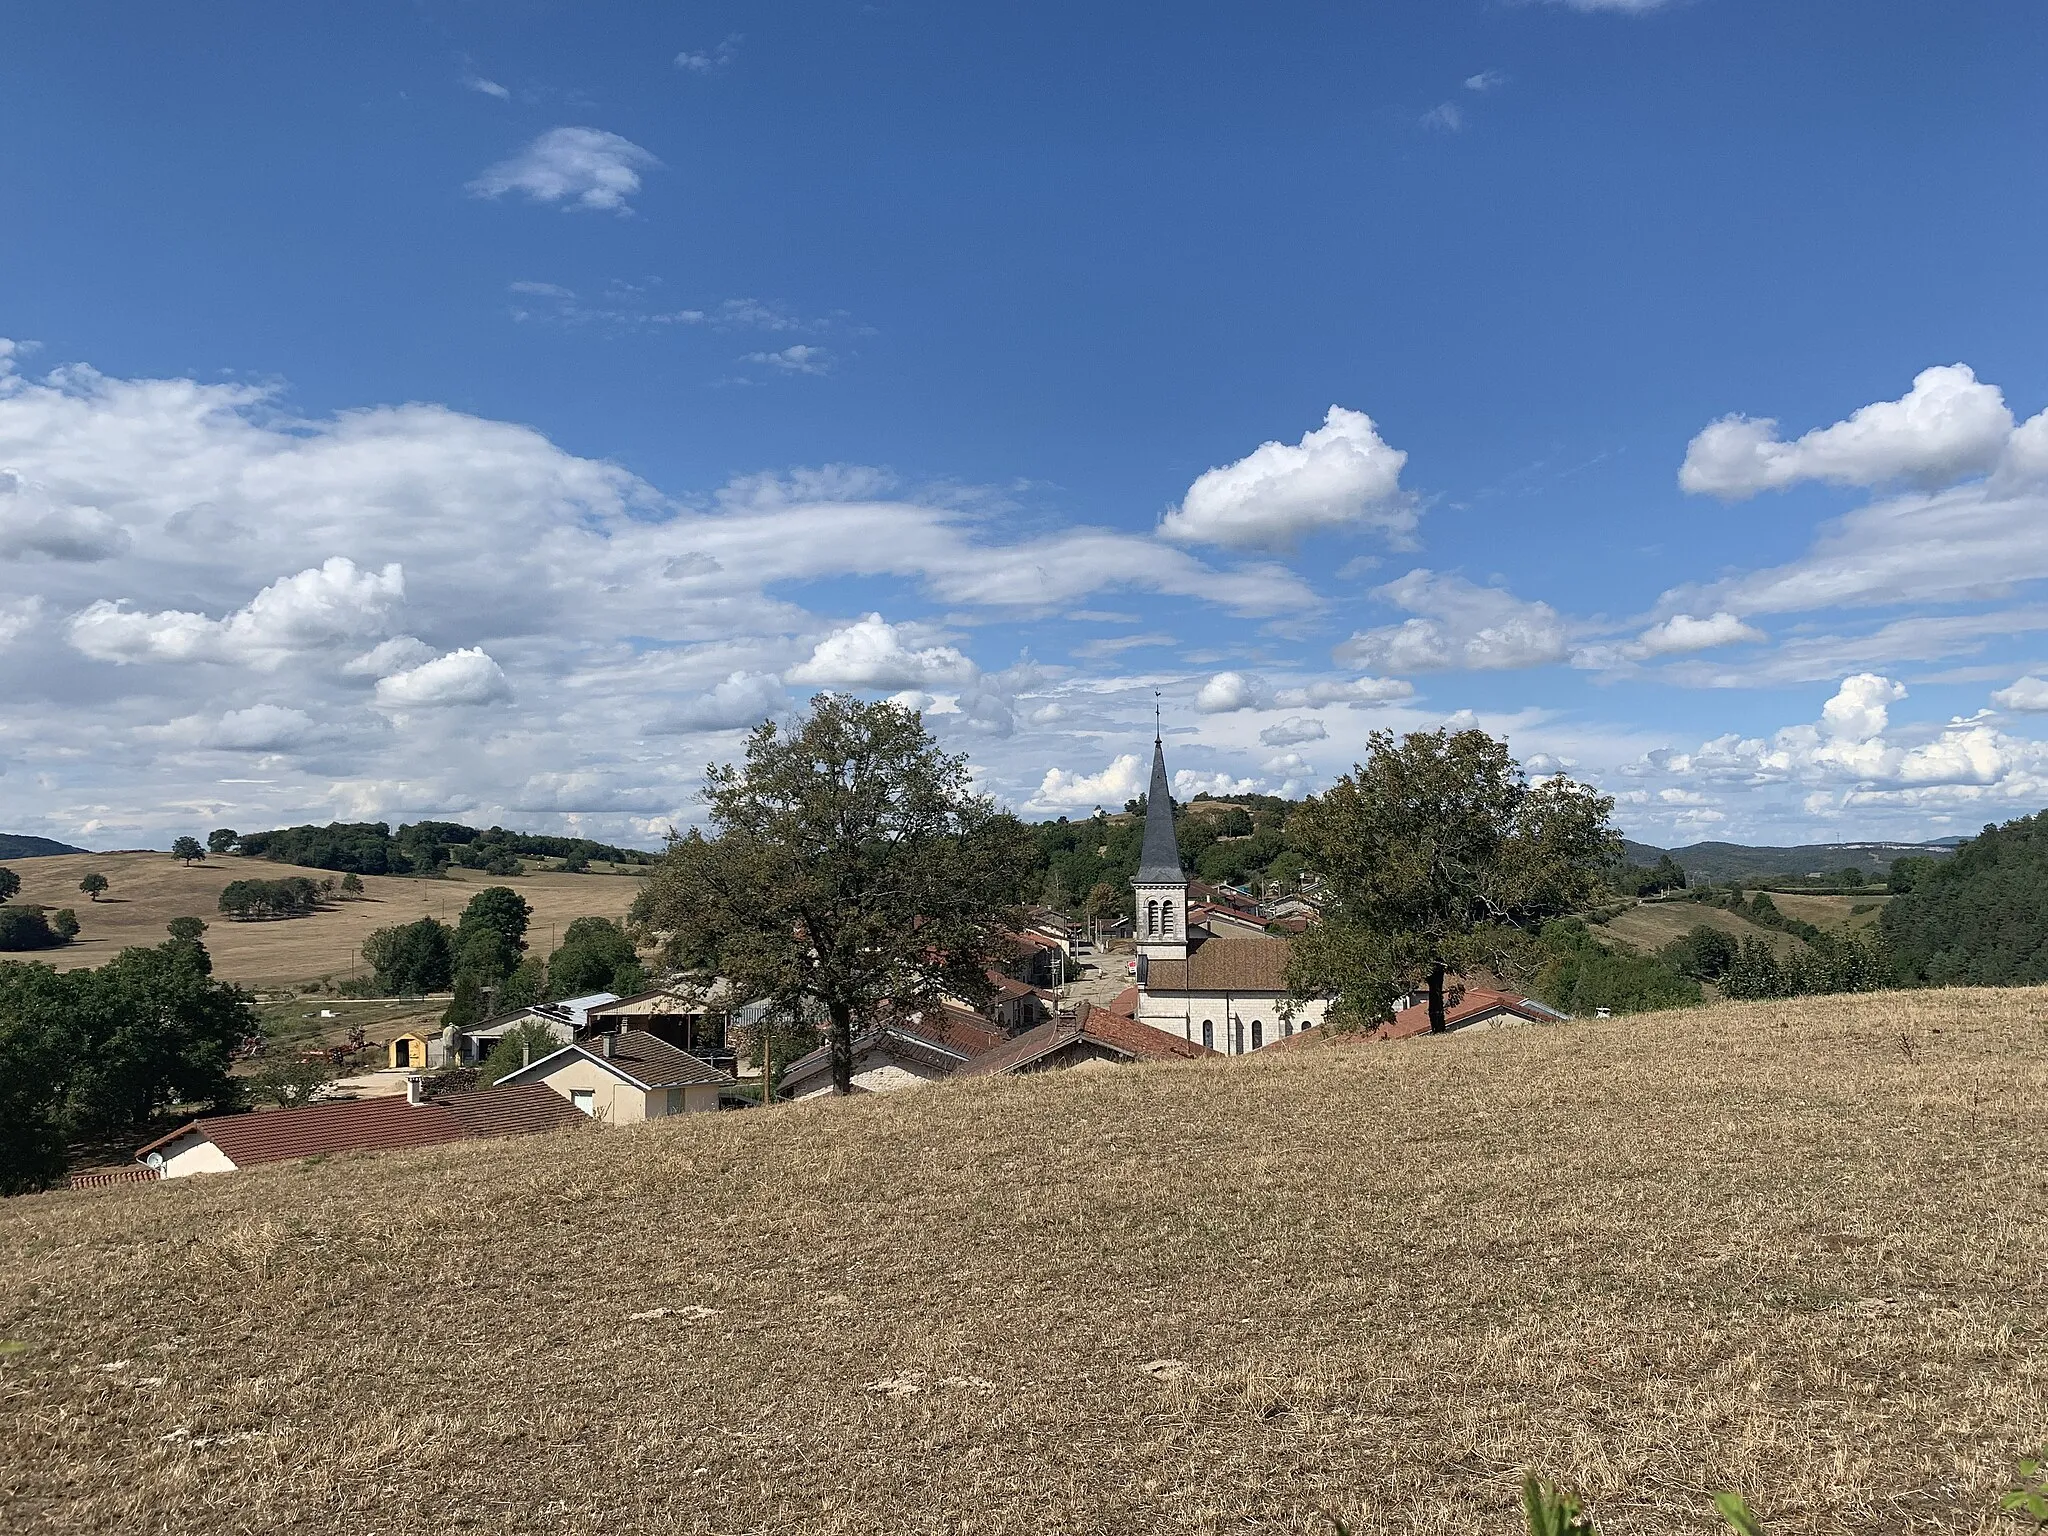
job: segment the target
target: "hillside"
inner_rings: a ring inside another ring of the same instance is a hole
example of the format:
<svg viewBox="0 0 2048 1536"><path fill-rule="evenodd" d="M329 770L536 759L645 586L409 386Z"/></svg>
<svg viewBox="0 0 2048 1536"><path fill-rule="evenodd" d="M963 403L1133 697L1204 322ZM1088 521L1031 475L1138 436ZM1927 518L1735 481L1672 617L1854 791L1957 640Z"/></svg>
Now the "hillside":
<svg viewBox="0 0 2048 1536"><path fill-rule="evenodd" d="M1625 839L1624 856L1633 864L1650 866L1667 853L1696 881L1821 874L1852 867L1869 876L1883 877L1894 859L1910 856L1944 857L1954 852L1960 837L1919 843L1877 841L1771 847L1709 841L1670 850Z"/></svg>
<svg viewBox="0 0 2048 1536"><path fill-rule="evenodd" d="M2047 990L1826 998L1194 1064L997 1080L521 1142L463 1146L0 1203L0 1521L9 1530L590 1533L1327 1532L1326 1509L1363 1531L1465 1536L1513 1530L1516 1480L1532 1464L1580 1483L1611 1533L1702 1532L1706 1489L1745 1489L1774 1532L1979 1531L2016 1455L2048 1439L2048 1260L2033 1233L2048 1136Z"/></svg>
<svg viewBox="0 0 2048 1536"><path fill-rule="evenodd" d="M276 879L299 873L317 880L328 878L326 871L225 855L187 868L163 852L69 855L9 861L23 883L17 902L72 907L83 925L77 942L60 949L1 955L0 959L28 960L64 968L102 965L125 945L159 943L172 917L195 914L210 923L205 939L219 977L257 987L286 986L327 976L346 978L362 939L375 928L431 915L453 922L476 889L498 883L517 889L534 909L529 943L546 947L551 925L559 931L580 915L622 918L640 887L636 877L545 873L505 878L454 868L444 878L364 877L364 899L340 901L305 918L259 922L231 922L216 909L219 893L232 879ZM93 869L107 876L111 889L95 904L78 891L78 881Z"/></svg>
<svg viewBox="0 0 2048 1536"><path fill-rule="evenodd" d="M0 864L16 859L75 853L82 853L87 851L52 839L22 834L0 834Z"/></svg>

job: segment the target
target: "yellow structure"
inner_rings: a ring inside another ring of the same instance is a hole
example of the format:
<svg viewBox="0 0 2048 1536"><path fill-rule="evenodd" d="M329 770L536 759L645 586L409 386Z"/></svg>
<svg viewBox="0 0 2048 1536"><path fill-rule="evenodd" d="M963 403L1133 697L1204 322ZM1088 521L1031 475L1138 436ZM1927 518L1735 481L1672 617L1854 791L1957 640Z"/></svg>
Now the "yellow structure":
<svg viewBox="0 0 2048 1536"><path fill-rule="evenodd" d="M424 1068L430 1065L430 1052L434 1042L432 1038L413 1032L405 1032L395 1037L387 1044L388 1066L395 1070Z"/></svg>

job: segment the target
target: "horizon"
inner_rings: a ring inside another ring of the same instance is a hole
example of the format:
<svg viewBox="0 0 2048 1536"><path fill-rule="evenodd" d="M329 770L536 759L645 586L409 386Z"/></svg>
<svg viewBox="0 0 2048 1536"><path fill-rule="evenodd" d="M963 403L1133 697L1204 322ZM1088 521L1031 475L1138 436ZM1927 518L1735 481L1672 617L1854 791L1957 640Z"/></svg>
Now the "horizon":
<svg viewBox="0 0 2048 1536"><path fill-rule="evenodd" d="M1175 796L1317 792L1361 757L1370 731L1480 725L1535 773L1567 772L1613 795L1625 835L1656 847L1936 841L2048 805L2048 321L2009 298L2038 282L2048 32L2019 0L1941 14L1902 0L1466 0L1369 16L1327 0L1270 15L1197 7L1164 33L1140 7L745 6L533 5L512 16L388 1L342 12L215 6L201 25L129 2L0 19L0 193L22 238L0 250L0 595L0 785L10 834L127 845L220 827L450 819L643 847L697 819L701 767L738 758L747 726L831 688L911 703L985 791L1032 819L1085 816L1143 792L1154 689L1164 696Z"/></svg>

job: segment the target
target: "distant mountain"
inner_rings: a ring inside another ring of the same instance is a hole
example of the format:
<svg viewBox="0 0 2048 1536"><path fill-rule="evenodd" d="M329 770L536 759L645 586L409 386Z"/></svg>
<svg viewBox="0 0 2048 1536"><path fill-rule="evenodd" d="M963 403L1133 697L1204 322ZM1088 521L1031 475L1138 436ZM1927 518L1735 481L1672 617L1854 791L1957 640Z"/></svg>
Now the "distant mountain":
<svg viewBox="0 0 2048 1536"><path fill-rule="evenodd" d="M1868 875L1884 875L1894 859L1909 856L1948 857L1966 838L1952 837L1916 843L1879 841L1773 847L1709 841L1669 850L1625 839L1624 854L1631 864L1654 865L1666 852L1693 878L1710 880L1831 873L1851 866Z"/></svg>
<svg viewBox="0 0 2048 1536"><path fill-rule="evenodd" d="M86 853L92 851L37 836L12 834L0 834L0 859L37 857L53 855Z"/></svg>

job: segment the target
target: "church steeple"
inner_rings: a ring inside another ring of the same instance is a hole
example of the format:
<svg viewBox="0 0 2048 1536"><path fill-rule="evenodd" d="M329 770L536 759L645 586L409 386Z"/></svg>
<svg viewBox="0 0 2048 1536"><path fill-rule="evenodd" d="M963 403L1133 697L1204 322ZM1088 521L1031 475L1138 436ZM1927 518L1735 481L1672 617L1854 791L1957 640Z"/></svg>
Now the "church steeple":
<svg viewBox="0 0 2048 1536"><path fill-rule="evenodd" d="M1154 752L1139 868L1131 880L1134 890L1134 932L1141 961L1141 985L1144 977L1142 962L1153 960L1183 960L1187 959L1186 900L1187 877L1181 862L1174 825L1171 793L1161 739L1155 728Z"/></svg>

